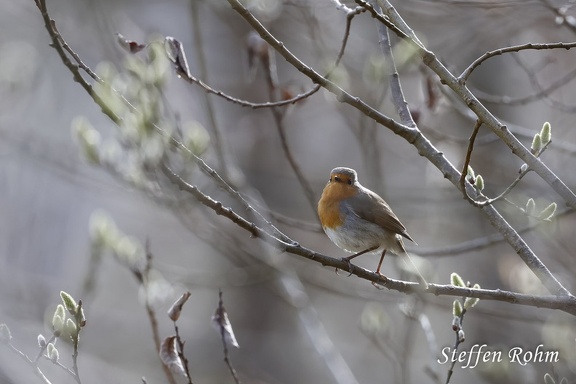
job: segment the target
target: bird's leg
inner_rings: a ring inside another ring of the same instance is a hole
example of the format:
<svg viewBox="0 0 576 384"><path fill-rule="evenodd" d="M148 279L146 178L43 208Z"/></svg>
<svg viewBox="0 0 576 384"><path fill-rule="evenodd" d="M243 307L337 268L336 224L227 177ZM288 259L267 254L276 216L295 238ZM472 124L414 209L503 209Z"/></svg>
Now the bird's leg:
<svg viewBox="0 0 576 384"><path fill-rule="evenodd" d="M383 261L384 257L386 253L386 249L383 250L383 251L380 259L376 270L375 273L385 280L387 280L386 276L382 275L380 271ZM376 283L372 282L372 286L373 284L376 288L381 289Z"/></svg>
<svg viewBox="0 0 576 384"><path fill-rule="evenodd" d="M349 271L353 270L352 269L353 267L351 263L351 260L363 254L371 252L379 248L379 245L377 245L347 257L343 257L342 260L348 263ZM335 271L337 275L338 273L338 269L337 267ZM352 273L350 272L349 277Z"/></svg>
<svg viewBox="0 0 576 384"><path fill-rule="evenodd" d="M381 257L376 270L375 273L379 275L383 276L380 272L381 266L383 262L384 257L386 253L386 249L384 249L382 253Z"/></svg>
<svg viewBox="0 0 576 384"><path fill-rule="evenodd" d="M347 257L342 258L343 261L347 261L348 263L353 259L363 254L376 250L379 246L380 245L377 245L357 253Z"/></svg>

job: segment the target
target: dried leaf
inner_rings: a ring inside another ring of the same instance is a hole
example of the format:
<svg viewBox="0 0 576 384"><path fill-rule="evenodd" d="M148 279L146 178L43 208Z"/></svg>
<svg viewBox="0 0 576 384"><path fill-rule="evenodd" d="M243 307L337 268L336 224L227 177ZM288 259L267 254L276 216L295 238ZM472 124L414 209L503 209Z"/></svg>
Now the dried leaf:
<svg viewBox="0 0 576 384"><path fill-rule="evenodd" d="M168 36L165 39L165 47L166 53L169 59L176 67L177 73L190 79L191 76L185 53L181 42L172 37Z"/></svg>
<svg viewBox="0 0 576 384"><path fill-rule="evenodd" d="M164 339L161 345L159 354L162 361L172 371L185 377L186 377L186 373L181 359L178 353L177 344L177 340L176 336L171 336Z"/></svg>
<svg viewBox="0 0 576 384"><path fill-rule="evenodd" d="M118 33L116 33L118 43L122 48L131 53L137 53L144 49L147 46L144 44L140 44L132 40L126 39L122 34Z"/></svg>
<svg viewBox="0 0 576 384"><path fill-rule="evenodd" d="M179 319L183 306L191 295L192 294L188 291L181 295L181 296L170 308L168 311L168 315L171 320L175 322Z"/></svg>
<svg viewBox="0 0 576 384"><path fill-rule="evenodd" d="M239 349L239 345L236 339L230 322L227 313L225 309L221 304L223 303L220 301L219 305L212 317L212 323L214 327L220 334L224 333L225 342Z"/></svg>

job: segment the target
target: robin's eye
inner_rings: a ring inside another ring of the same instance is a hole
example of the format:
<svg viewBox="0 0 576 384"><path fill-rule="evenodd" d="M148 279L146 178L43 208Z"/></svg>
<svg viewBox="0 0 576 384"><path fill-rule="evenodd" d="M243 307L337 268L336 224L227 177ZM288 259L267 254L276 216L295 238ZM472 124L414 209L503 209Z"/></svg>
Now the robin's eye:
<svg viewBox="0 0 576 384"><path fill-rule="evenodd" d="M348 185L352 185L352 180L350 179L348 179L347 182Z"/></svg>
<svg viewBox="0 0 576 384"><path fill-rule="evenodd" d="M337 176L334 176L334 181L338 182L342 182L341 178Z"/></svg>

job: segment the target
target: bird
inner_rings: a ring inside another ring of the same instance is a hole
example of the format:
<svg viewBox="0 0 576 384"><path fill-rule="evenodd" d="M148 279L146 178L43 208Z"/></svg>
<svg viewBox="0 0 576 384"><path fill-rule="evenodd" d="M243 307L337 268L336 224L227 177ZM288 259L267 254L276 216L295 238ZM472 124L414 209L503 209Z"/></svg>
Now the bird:
<svg viewBox="0 0 576 384"><path fill-rule="evenodd" d="M333 243L340 248L354 254L341 259L351 265L351 260L363 254L381 250L381 256L375 273L386 278L380 271L384 257L387 251L400 256L404 256L415 272L421 286L428 289L427 283L410 258L406 250L403 239L407 239L416 244L404 226L383 198L369 189L362 186L358 179L357 172L353 169L345 167L336 167L331 171L329 180L324 188L317 207L318 214L323 230Z"/></svg>

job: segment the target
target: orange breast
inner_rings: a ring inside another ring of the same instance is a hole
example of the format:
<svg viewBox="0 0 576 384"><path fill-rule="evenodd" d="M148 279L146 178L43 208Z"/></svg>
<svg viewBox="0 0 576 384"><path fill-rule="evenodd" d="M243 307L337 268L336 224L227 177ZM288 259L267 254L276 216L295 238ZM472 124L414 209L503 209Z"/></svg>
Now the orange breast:
<svg viewBox="0 0 576 384"><path fill-rule="evenodd" d="M329 183L325 187L318 205L318 214L323 227L334 228L341 226L344 220L344 218L340 211L340 202L345 199L350 197L356 194L356 190L351 186L338 183Z"/></svg>

